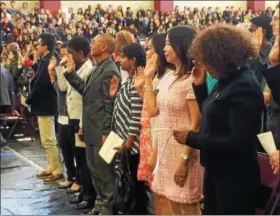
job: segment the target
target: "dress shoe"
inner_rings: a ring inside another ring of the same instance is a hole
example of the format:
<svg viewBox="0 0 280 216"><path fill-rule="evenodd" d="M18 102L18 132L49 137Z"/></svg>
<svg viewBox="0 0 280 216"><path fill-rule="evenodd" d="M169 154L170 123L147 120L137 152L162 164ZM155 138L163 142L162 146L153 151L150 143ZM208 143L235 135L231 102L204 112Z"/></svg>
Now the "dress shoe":
<svg viewBox="0 0 280 216"><path fill-rule="evenodd" d="M92 210L80 213L82 214L80 215L99 215L100 213L99 212L95 210L95 208L92 209Z"/></svg>
<svg viewBox="0 0 280 216"><path fill-rule="evenodd" d="M51 172L43 171L37 174L36 175L37 178L42 179L46 179L52 175L52 173Z"/></svg>
<svg viewBox="0 0 280 216"><path fill-rule="evenodd" d="M83 201L81 202L74 207L78 210L80 210L88 208L92 208L94 203L93 201Z"/></svg>
<svg viewBox="0 0 280 216"><path fill-rule="evenodd" d="M79 192L80 192L81 187L79 187L81 186L75 183L71 186L72 187L68 189L66 193L69 194L73 194Z"/></svg>
<svg viewBox="0 0 280 216"><path fill-rule="evenodd" d="M58 188L61 189L67 189L71 187L73 183L73 182L66 180L66 181L59 183L59 184Z"/></svg>
<svg viewBox="0 0 280 216"><path fill-rule="evenodd" d="M77 204L81 202L82 200L81 196L80 195L76 195L72 197L69 201L69 202L73 204Z"/></svg>
<svg viewBox="0 0 280 216"><path fill-rule="evenodd" d="M44 180L44 184L53 184L62 180L64 180L64 178L63 174L60 174L56 175L52 175L45 179Z"/></svg>

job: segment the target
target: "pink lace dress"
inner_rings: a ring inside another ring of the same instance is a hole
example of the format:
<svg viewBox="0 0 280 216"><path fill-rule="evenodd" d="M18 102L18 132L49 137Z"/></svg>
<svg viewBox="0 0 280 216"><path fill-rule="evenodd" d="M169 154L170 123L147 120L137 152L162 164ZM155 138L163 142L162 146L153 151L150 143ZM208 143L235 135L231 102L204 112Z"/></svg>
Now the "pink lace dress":
<svg viewBox="0 0 280 216"><path fill-rule="evenodd" d="M195 99L192 87L192 78L190 77L184 79L176 80L177 76L172 73L169 73L165 80L162 81L161 87L157 97L157 103L160 112L159 117L158 130L157 134L158 138L158 155L159 165L152 184L152 190L158 194L165 196L166 198L175 202L192 204L200 201L202 197L202 189L203 169L199 162L199 151L194 150L189 158L188 169L188 175L185 184L182 188L175 184L174 177L177 167L181 159L181 155L186 147L176 142L172 133L173 128L182 129L188 129L190 125L190 114L188 109L187 100L190 99Z"/></svg>

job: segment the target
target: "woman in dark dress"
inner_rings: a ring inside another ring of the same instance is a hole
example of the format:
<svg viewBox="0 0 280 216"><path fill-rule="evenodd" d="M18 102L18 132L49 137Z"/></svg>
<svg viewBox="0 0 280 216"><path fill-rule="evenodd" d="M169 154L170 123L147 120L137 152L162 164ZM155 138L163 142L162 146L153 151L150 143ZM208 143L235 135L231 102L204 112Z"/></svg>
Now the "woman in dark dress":
<svg viewBox="0 0 280 216"><path fill-rule="evenodd" d="M256 205L260 183L260 171L257 159L257 135L261 126L261 117L264 104L262 92L254 74L247 65L247 60L256 54L254 47L250 41L250 37L243 30L227 25L216 25L206 29L199 33L192 46L190 52L195 64L193 71L193 86L195 93L202 115L202 122L199 132L191 131L182 131L174 130L174 134L175 138L178 142L200 150L201 164L205 167L204 184L204 214L209 214L213 215L218 214L222 215L239 214L249 215L254 214L254 210ZM206 71L219 81L208 96L205 79Z"/></svg>

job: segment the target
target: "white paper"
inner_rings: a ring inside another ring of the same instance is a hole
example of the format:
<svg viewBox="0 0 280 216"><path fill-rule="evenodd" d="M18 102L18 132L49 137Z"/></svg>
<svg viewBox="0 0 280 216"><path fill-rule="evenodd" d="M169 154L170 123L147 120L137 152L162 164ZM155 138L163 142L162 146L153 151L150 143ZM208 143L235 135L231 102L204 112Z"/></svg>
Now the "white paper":
<svg viewBox="0 0 280 216"><path fill-rule="evenodd" d="M7 120L15 120L19 119L22 120L23 118L22 117L14 116L8 116L4 118Z"/></svg>
<svg viewBox="0 0 280 216"><path fill-rule="evenodd" d="M68 116L63 116L59 115L58 119L58 123L62 125L68 125L69 124L69 120Z"/></svg>
<svg viewBox="0 0 280 216"><path fill-rule="evenodd" d="M271 131L257 135L259 140L261 144L265 150L269 155L274 152L276 151L276 147L273 136Z"/></svg>
<svg viewBox="0 0 280 216"><path fill-rule="evenodd" d="M155 128L151 130L152 141L152 145L153 149L154 150L156 144L158 144L158 132L162 132L166 131L166 133L170 133L168 132L171 131L171 128ZM173 136L173 134L171 134L167 140L167 142L165 144L162 152L160 156L159 154L158 156L155 168L154 169L152 174L155 175L157 173L159 166L159 164L160 162L166 147L171 136Z"/></svg>
<svg viewBox="0 0 280 216"><path fill-rule="evenodd" d="M117 151L113 149L116 147L121 147L124 142L125 141L116 134L112 130L109 135L103 145L100 151L99 150L99 155L103 158L106 163L111 164L112 161Z"/></svg>
<svg viewBox="0 0 280 216"><path fill-rule="evenodd" d="M77 133L75 133L75 145L76 147L80 147L85 148L86 146L85 142L81 141Z"/></svg>

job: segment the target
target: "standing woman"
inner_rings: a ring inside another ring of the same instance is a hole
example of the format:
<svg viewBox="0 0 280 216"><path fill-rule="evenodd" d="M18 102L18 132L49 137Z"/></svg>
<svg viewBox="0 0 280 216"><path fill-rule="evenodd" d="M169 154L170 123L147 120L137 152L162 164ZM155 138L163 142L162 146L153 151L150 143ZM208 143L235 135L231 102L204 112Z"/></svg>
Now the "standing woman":
<svg viewBox="0 0 280 216"><path fill-rule="evenodd" d="M157 156L158 165L155 172L152 188L161 201L168 205L156 206L156 214L174 214L178 215L191 214L201 214L199 203L202 197L202 168L199 163L199 152L188 147L183 147L174 139L172 130L175 128L197 130L199 124L200 116L199 109L193 91L192 87L191 68L192 66L188 51L196 34L192 28L184 26L179 26L170 30L167 34L164 51L167 62L173 65L174 70L164 76L161 82L158 93L150 86L151 80L146 79L145 84L145 99L151 97L146 101L150 104L152 97L157 94L155 107L158 112L152 112L150 105L148 111L152 117L159 115L159 121L157 125L157 141L158 145ZM148 65L145 70L149 70Z"/></svg>
<svg viewBox="0 0 280 216"><path fill-rule="evenodd" d="M134 36L129 32L125 30L122 30L116 34L116 40L115 55L115 59L117 67L119 68L122 81L123 84L129 76L128 72L123 69L120 67L120 63L121 47L127 44L134 43L136 43Z"/></svg>
<svg viewBox="0 0 280 216"><path fill-rule="evenodd" d="M139 141L141 125L140 118L141 120L142 101L139 95L136 90L135 85L135 77L136 71L138 67L145 67L146 63L146 58L144 49L140 45L135 43L131 43L126 45L121 48L121 52L120 63L121 68L128 72L129 76L125 82L122 85L116 97L114 108L112 124L112 130L126 142L122 147L117 149L119 152L128 150L130 155L129 160L130 172L135 184L135 207L124 213L138 215L143 215L147 214L147 205L148 199L146 191L145 182L137 180L137 170L139 162ZM110 96L114 95L110 90Z"/></svg>
<svg viewBox="0 0 280 216"><path fill-rule="evenodd" d="M144 70L139 74L139 70L136 78L137 82L135 87L139 94L143 99L143 106L141 116L141 123L140 146L140 162L138 168L138 181L145 181L148 186L149 194L151 198L150 203L153 210L154 203L158 204L159 200L156 197L152 195L150 191L153 179L152 170L155 165L157 154L157 145L155 141L155 134L153 130L156 126L158 121L158 117L151 118L150 114L157 110L152 108L149 114L147 106L154 106L155 100L157 98L153 97L150 101L150 95L145 94L144 88L145 82L145 77L153 82L150 84L154 89L160 90L160 84L166 74L170 72L172 67L166 60L163 49L165 45L166 33L162 34L157 34L149 37L147 44L146 59L149 59L149 63L156 55L157 63L156 61L157 67L153 70L147 71L147 69L145 74ZM152 102L152 104L147 103L147 101ZM144 97L145 95L149 98Z"/></svg>
<svg viewBox="0 0 280 216"><path fill-rule="evenodd" d="M166 60L163 49L165 45L166 34L164 33L162 34L157 34L149 37L147 44L146 59L152 60L156 55L157 59L155 70L150 71L146 70L146 74L143 72L137 75L137 82L136 89L141 97L143 98L143 107L141 117L141 124L140 147L140 163L138 169L138 180L142 180L146 181L151 185L153 177L149 167L150 166L149 161L153 151L155 150L152 141L151 132L153 123L156 123L154 118L150 117L151 113L155 112L155 110L150 109L150 113L148 112L147 105L150 106L146 102L147 100L150 101L149 98L145 97L145 91L144 87L145 83L145 78L152 80L152 85L158 89L160 85L160 82L165 75L169 72L172 67Z"/></svg>
<svg viewBox="0 0 280 216"><path fill-rule="evenodd" d="M196 96L202 115L202 123L199 132L191 130L185 131L174 131L174 135L177 141L192 148L200 150L201 164L205 167L204 182L204 214L217 215L253 215L258 197L258 189L260 182L260 172L257 157L257 136L261 127L261 117L264 104L262 92L253 71L247 65L247 60L252 56L256 55L256 51L245 31L229 25L214 25L200 32L194 41L190 53L192 58L196 60L195 66L193 70L193 84ZM205 69L219 81L208 96L205 80Z"/></svg>

